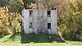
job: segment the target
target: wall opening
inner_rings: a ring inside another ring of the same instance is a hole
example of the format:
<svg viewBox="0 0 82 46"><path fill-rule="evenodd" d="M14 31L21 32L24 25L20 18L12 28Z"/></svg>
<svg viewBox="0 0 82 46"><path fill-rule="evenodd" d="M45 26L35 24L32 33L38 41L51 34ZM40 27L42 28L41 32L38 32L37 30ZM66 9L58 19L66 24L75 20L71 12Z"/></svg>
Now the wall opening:
<svg viewBox="0 0 82 46"><path fill-rule="evenodd" d="M29 22L29 28L32 28L32 22Z"/></svg>
<svg viewBox="0 0 82 46"><path fill-rule="evenodd" d="M51 11L47 11L47 17L51 17Z"/></svg>
<svg viewBox="0 0 82 46"><path fill-rule="evenodd" d="M47 29L51 29L51 23L47 23Z"/></svg>
<svg viewBox="0 0 82 46"><path fill-rule="evenodd" d="M30 17L34 16L31 14L33 14L33 10L29 10L29 17Z"/></svg>

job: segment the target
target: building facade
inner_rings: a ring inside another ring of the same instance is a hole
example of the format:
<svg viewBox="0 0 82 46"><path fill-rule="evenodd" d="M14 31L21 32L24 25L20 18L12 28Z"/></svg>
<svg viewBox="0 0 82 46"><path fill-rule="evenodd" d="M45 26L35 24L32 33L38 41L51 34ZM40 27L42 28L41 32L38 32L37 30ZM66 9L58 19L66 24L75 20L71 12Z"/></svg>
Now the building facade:
<svg viewBox="0 0 82 46"><path fill-rule="evenodd" d="M40 10L34 9L36 10L27 9L23 9L22 12L23 20L22 21L24 29L24 32L27 34L33 33L38 34L57 34L57 10L48 10L50 11L46 10Z"/></svg>

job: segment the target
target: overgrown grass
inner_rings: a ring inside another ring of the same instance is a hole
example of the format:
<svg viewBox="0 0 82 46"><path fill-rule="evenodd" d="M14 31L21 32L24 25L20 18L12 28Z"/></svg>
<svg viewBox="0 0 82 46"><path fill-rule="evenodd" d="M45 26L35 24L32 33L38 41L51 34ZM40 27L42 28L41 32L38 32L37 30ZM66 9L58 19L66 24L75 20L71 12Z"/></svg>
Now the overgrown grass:
<svg viewBox="0 0 82 46"><path fill-rule="evenodd" d="M37 43L51 43L55 41L59 41L58 42L62 40L58 37L60 36L54 35L32 35L34 34L30 35L23 34L22 36L21 34L21 43L28 43L32 42Z"/></svg>

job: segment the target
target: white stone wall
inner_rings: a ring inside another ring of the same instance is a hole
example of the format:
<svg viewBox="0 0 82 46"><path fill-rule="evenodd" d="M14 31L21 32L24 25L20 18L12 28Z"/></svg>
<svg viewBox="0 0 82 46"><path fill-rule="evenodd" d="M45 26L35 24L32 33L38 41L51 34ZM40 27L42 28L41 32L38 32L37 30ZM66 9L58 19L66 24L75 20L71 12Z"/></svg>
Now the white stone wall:
<svg viewBox="0 0 82 46"><path fill-rule="evenodd" d="M51 17L47 17L47 10L33 10L33 14L32 15L34 16L30 17L29 16L29 9L23 9L22 12L22 16L24 16L23 19L22 23L23 21L24 32L27 34L35 32L33 33L38 34L39 32L51 34L56 34L57 32L57 10L51 10ZM51 23L51 29L48 29L47 27L47 23ZM29 22L32 22L32 28L29 28Z"/></svg>
<svg viewBox="0 0 82 46"><path fill-rule="evenodd" d="M38 10L33 10L33 23L32 21L33 25L33 31L36 35L37 33L37 22Z"/></svg>
<svg viewBox="0 0 82 46"><path fill-rule="evenodd" d="M57 32L57 10L51 10L51 29L52 33L50 34L56 34Z"/></svg>
<svg viewBox="0 0 82 46"><path fill-rule="evenodd" d="M23 19L22 22L24 27L24 31L27 35L28 34L32 31L30 31L31 29L29 27L29 10L23 9L22 12Z"/></svg>

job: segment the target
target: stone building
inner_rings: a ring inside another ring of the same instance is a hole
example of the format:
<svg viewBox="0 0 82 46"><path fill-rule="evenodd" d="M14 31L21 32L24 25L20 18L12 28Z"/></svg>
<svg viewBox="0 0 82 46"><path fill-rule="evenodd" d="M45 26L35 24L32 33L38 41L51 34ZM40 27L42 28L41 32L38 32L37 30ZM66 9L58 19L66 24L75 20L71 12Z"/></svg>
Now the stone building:
<svg viewBox="0 0 82 46"><path fill-rule="evenodd" d="M57 10L40 10L34 9L36 10L28 9L23 9L22 12L23 20L24 32L27 34L33 33L38 34L57 34Z"/></svg>

